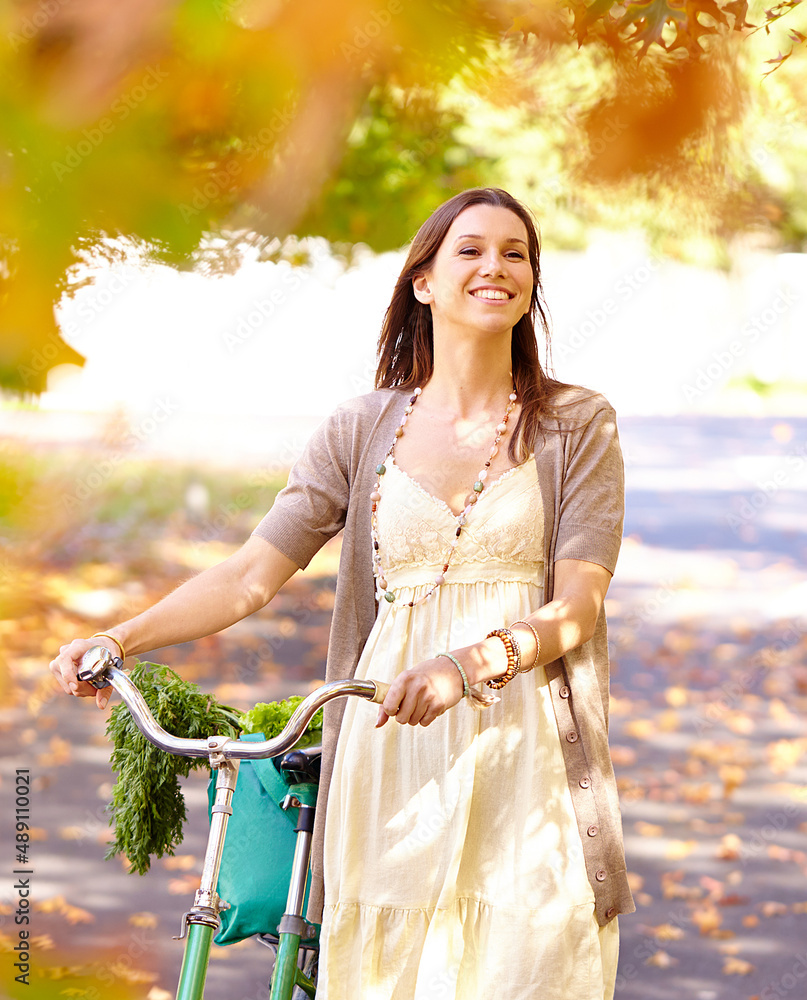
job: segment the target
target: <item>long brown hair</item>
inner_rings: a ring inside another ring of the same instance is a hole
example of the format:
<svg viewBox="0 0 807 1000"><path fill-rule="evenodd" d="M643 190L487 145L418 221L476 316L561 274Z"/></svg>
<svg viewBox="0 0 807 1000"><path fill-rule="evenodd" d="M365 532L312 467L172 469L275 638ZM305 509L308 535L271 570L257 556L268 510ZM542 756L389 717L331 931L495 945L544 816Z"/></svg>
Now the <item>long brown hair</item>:
<svg viewBox="0 0 807 1000"><path fill-rule="evenodd" d="M412 281L415 277L429 271L451 225L461 212L470 206L479 204L505 208L514 213L524 224L528 237L528 252L533 274L533 287L529 309L514 326L511 341L511 361L514 386L523 407L507 450L511 461L524 461L541 427L542 418L551 414L551 400L567 386L546 374L540 361L535 326L536 317L542 330L549 358L550 332L540 273L540 237L536 223L528 209L504 190L497 188L477 188L460 193L444 203L423 223L411 243L406 261L397 281L382 327L378 347L378 363L375 382L376 388L398 388L410 390L427 382L433 373L433 336L431 308L415 299Z"/></svg>

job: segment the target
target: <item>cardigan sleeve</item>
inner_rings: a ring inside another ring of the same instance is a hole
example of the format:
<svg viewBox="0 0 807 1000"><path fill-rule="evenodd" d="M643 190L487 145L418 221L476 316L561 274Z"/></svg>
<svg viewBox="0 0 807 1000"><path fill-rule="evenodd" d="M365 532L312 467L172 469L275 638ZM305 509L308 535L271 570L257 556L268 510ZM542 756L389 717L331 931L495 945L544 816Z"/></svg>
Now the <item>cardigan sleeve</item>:
<svg viewBox="0 0 807 1000"><path fill-rule="evenodd" d="M615 411L602 396L596 395L586 400L585 419L567 432L564 447L564 464L559 511L559 523L554 559L577 559L597 563L613 574L621 542L624 514L624 468L618 435Z"/></svg>
<svg viewBox="0 0 807 1000"><path fill-rule="evenodd" d="M287 485L276 497L273 505L253 532L268 541L300 567L304 569L321 546L344 527L349 498L349 459L342 446L341 410L336 410L314 433L290 473Z"/></svg>

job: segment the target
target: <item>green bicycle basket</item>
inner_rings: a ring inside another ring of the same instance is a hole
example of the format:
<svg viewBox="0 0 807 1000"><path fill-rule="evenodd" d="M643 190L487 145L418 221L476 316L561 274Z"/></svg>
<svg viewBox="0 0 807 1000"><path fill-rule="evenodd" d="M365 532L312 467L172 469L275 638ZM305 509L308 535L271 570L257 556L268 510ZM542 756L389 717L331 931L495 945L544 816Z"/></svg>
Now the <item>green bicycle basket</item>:
<svg viewBox="0 0 807 1000"><path fill-rule="evenodd" d="M228 824L217 889L220 898L231 905L221 913L221 926L215 938L216 945L232 944L256 934L275 934L286 907L297 834L295 830L297 809L284 810L279 806L290 790L272 759L241 761L232 804L233 812ZM214 771L208 784L208 809L214 803L216 775ZM241 735L241 740L260 741L265 739L262 733ZM317 936L304 944L317 942L319 930L317 926Z"/></svg>

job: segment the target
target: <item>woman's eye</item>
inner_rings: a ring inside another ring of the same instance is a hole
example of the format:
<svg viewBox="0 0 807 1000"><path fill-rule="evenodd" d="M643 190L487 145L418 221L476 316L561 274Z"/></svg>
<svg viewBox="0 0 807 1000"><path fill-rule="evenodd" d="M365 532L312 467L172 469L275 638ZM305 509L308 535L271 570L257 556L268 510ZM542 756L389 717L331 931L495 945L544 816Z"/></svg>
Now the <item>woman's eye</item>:
<svg viewBox="0 0 807 1000"><path fill-rule="evenodd" d="M463 255L472 255L478 253L477 249L472 247L461 249L460 254Z"/></svg>

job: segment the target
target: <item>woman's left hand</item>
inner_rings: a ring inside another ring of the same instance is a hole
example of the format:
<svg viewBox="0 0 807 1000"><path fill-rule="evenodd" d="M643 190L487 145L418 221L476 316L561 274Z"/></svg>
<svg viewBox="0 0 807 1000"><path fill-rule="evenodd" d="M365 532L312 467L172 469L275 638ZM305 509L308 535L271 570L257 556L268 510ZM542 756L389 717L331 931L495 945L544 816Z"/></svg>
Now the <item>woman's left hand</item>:
<svg viewBox="0 0 807 1000"><path fill-rule="evenodd" d="M393 681L380 709L376 728L381 727L391 718L402 724L427 726L463 698L463 681L455 665L446 657L440 656L422 662L403 672Z"/></svg>

